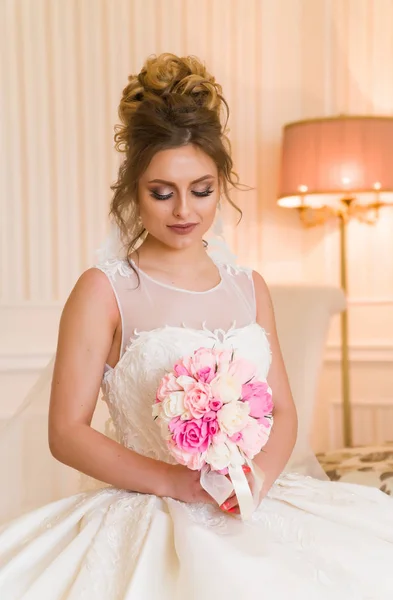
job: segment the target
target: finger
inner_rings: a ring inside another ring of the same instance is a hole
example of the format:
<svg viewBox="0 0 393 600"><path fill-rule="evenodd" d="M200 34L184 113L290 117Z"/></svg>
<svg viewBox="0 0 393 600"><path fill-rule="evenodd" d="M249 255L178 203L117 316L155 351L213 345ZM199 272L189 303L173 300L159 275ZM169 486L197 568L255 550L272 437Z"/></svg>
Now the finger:
<svg viewBox="0 0 393 600"><path fill-rule="evenodd" d="M235 514L240 515L240 510L239 506L236 506L232 508L227 511L230 514Z"/></svg>
<svg viewBox="0 0 393 600"><path fill-rule="evenodd" d="M234 495L226 500L220 507L224 512L226 512L232 509L237 506L238 506L238 501L236 496Z"/></svg>

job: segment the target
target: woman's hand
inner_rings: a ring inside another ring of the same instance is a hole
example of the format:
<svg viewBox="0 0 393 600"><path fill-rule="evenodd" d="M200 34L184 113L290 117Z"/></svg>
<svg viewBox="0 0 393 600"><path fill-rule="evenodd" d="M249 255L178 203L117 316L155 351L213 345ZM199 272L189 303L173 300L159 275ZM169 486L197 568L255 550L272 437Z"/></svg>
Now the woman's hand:
<svg viewBox="0 0 393 600"><path fill-rule="evenodd" d="M170 497L188 503L204 503L217 505L214 499L205 491L201 485L200 480L201 475L200 471L193 471L186 467L181 465L166 465L167 470L165 490L160 495L164 497Z"/></svg>

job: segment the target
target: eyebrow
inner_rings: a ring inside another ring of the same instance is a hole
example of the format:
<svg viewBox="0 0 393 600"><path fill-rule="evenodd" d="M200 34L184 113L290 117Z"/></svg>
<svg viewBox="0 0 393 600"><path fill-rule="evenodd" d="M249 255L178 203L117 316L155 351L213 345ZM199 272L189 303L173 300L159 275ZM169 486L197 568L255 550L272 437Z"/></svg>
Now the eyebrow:
<svg viewBox="0 0 393 600"><path fill-rule="evenodd" d="M176 184L173 182L161 179L155 179L148 182L149 184L154 183L160 183L168 185L176 188ZM191 184L195 184L203 181L209 179L214 179L214 175L207 174L191 182Z"/></svg>

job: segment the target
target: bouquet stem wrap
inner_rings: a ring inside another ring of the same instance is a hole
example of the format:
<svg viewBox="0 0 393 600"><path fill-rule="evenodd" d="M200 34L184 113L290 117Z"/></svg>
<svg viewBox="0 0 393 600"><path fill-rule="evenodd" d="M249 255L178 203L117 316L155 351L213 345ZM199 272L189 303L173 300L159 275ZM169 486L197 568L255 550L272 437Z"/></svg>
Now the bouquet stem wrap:
<svg viewBox="0 0 393 600"><path fill-rule="evenodd" d="M230 479L226 476L210 469L208 465L204 466L201 471L201 477L200 481L202 486L209 495L216 501L219 506L235 493L238 501L241 517L243 521L249 520L257 507L259 502L260 493L264 482L264 476L261 470L250 460L246 457L246 464L250 467L253 478L251 489L248 480L244 473L242 466L238 465L228 467L229 475Z"/></svg>

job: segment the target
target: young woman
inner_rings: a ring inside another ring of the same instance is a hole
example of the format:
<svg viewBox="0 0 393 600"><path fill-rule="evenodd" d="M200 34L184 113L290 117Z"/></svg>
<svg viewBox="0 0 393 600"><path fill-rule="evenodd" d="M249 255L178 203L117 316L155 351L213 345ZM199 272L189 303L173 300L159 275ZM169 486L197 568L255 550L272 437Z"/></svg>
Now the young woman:
<svg viewBox="0 0 393 600"><path fill-rule="evenodd" d="M237 183L221 119L225 104L220 87L197 59L164 55L148 60L140 74L130 77L119 108L122 124L115 137L118 148L126 153L114 191L111 211L125 242L124 256L100 264L81 275L64 308L60 326L49 417L49 445L56 459L109 485L98 491L69 497L11 522L0 533L0 597L6 600L126 599L131 600L211 600L221 596L227 600L297 599L380 600L393 598L393 502L379 491L353 485L326 482L294 474L281 476L296 441L297 418L279 346L268 288L260 274L211 260L203 238L214 220L219 202L229 201L228 188ZM178 359L201 347L230 349L257 364L260 377L267 377L274 397L274 425L263 451L254 460L265 476L257 508L251 520L244 522L237 516L239 509L236 494L219 507L201 485L199 473L175 462L151 414L160 380ZM118 442L90 427L100 386L115 426Z"/></svg>

